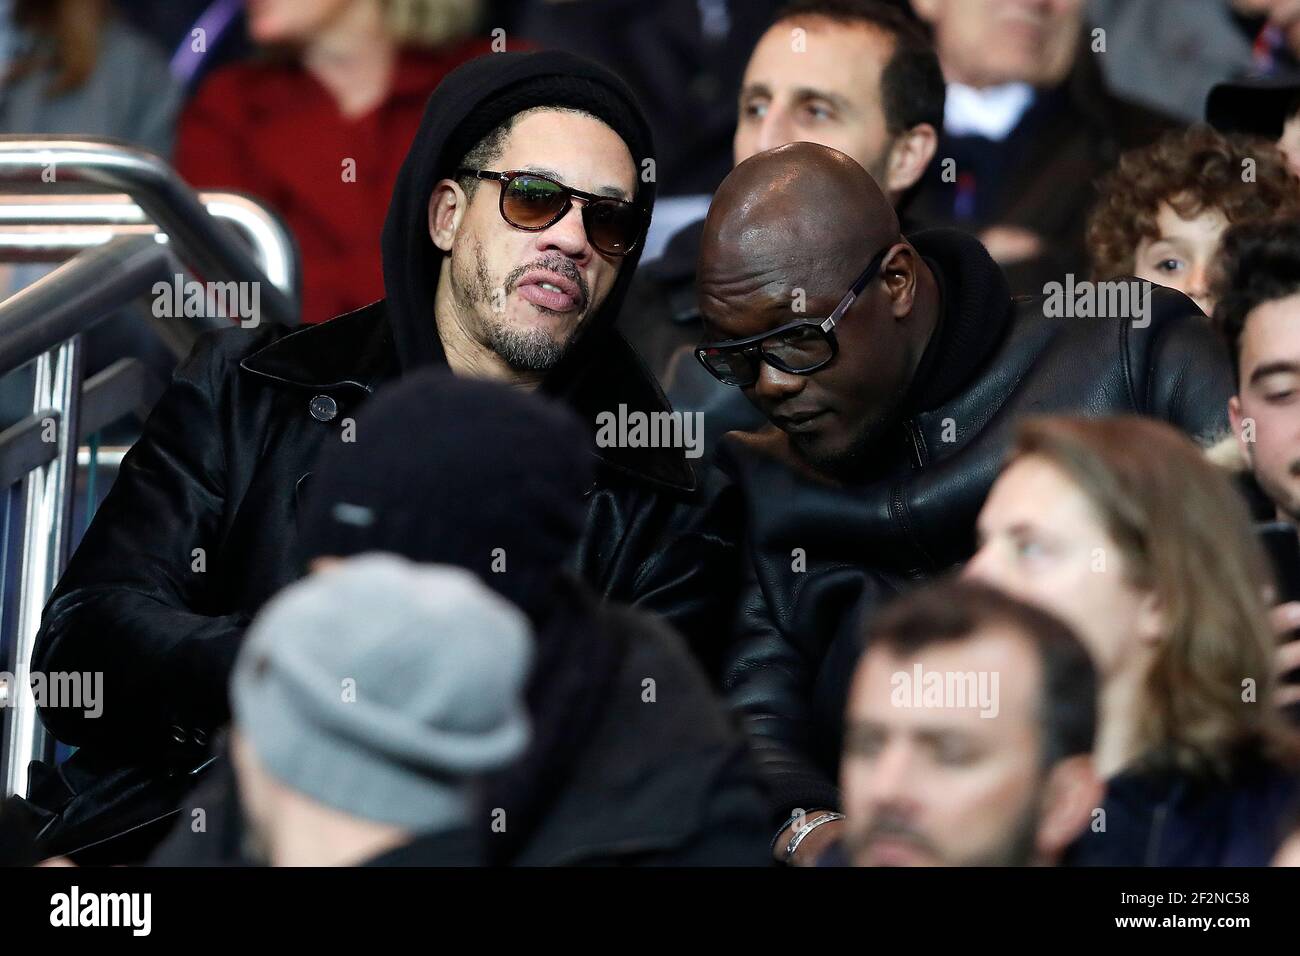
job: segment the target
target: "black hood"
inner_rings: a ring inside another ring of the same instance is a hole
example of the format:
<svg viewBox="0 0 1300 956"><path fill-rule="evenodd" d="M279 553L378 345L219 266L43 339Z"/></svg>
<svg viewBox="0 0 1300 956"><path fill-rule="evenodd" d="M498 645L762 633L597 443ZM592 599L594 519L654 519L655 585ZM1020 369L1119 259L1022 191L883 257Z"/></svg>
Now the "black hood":
<svg viewBox="0 0 1300 956"><path fill-rule="evenodd" d="M939 286L941 298L938 323L915 374L903 410L908 416L940 406L969 385L1000 345L1013 317L1014 303L1005 274L978 239L959 229L933 228L909 235L908 240L928 264Z"/></svg>
<svg viewBox="0 0 1300 956"><path fill-rule="evenodd" d="M614 74L591 62L568 53L549 51L532 53L498 53L482 55L449 73L430 96L421 125L397 179L382 236L382 254L388 318L403 371L446 362L434 320L434 297L443 253L434 246L428 232L427 205L436 182L451 176L467 151L502 120L524 109L547 105L566 106L590 111L616 131L626 142L639 172L654 153L651 131L631 91ZM542 389L557 396L571 394L589 363L587 357L598 352L613 333L613 324L639 260L641 245L625 257L612 290L598 311L589 318L565 360L548 375ZM640 177L636 199L649 213L653 207L655 183Z"/></svg>

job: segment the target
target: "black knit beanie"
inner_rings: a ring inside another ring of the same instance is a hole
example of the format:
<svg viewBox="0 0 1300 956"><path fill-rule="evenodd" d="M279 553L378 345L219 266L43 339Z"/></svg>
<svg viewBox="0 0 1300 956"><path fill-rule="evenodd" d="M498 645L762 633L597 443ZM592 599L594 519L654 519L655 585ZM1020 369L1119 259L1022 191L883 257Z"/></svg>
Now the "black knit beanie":
<svg viewBox="0 0 1300 956"><path fill-rule="evenodd" d="M574 415L558 402L495 383L460 378L432 368L403 378L366 403L356 417L354 441L327 441L309 483L300 520L300 542L305 560L375 551L393 553L419 563L448 564L469 569L527 613L534 614L547 605L546 595L558 573L574 556L586 515L584 496L595 478L589 437Z"/></svg>
<svg viewBox="0 0 1300 956"><path fill-rule="evenodd" d="M610 87L584 76L546 75L522 81L497 93L482 103L450 136L443 154L444 163L455 164L486 135L516 114L537 107L565 107L583 111L600 119L622 138L636 162L649 155L650 145L644 138L644 123L632 103ZM437 174L441 177L449 177L456 171L449 164Z"/></svg>

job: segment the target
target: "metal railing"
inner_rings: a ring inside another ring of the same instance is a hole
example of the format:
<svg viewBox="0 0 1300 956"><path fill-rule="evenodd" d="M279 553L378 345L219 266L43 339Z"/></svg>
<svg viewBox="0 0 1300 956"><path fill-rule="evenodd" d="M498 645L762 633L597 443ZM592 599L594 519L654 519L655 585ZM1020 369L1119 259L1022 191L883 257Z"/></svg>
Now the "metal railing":
<svg viewBox="0 0 1300 956"><path fill-rule="evenodd" d="M104 245L83 252L0 305L0 375L36 361L33 414L0 434L0 483L4 488L22 480L25 498L21 571L16 625L6 655L5 670L13 679L3 688L5 725L3 762L5 793L26 793L26 774L32 759L50 759L53 745L39 718L30 686L30 663L43 607L66 563L69 551L75 473L83 402L80 361L80 334L149 290L174 267L168 251L152 237L119 237Z"/></svg>
<svg viewBox="0 0 1300 956"><path fill-rule="evenodd" d="M83 250L123 235L159 235L162 242L169 238L128 194L54 195L26 194L0 195L0 249L6 262L61 262ZM259 269L265 274L269 282L294 299L298 296L299 271L293 238L280 219L255 200L242 194L229 192L201 192L197 196L209 215L235 228L249 248Z"/></svg>
<svg viewBox="0 0 1300 956"><path fill-rule="evenodd" d="M15 192L17 187L35 188L38 196L51 200L75 198L87 192L112 195L127 194L174 248L177 258L209 281L262 281L266 286L262 291L262 312L267 321L296 325L298 314L293 292L271 283L234 231L222 227L204 207L195 193L162 159L149 152L121 143L77 137L51 137L40 139L10 135L0 137L0 191ZM227 204L227 214L248 216L248 206L236 213L236 203Z"/></svg>
<svg viewBox="0 0 1300 956"><path fill-rule="evenodd" d="M196 195L159 157L120 143L79 138L0 136L0 262L62 262L52 272L0 303L0 379L30 364L34 383L29 415L0 433L0 491L20 486L21 568L13 601L4 589L0 636L7 637L2 667L13 679L0 685L0 772L6 793L26 793L30 762L53 757L53 741L41 723L30 684L32 654L43 608L69 557L77 471L83 440L130 411L150 407L161 387L140 361L126 357L83 382L80 336L91 326L150 295L156 284L188 271L211 283L258 283L259 320L288 325L297 323L298 268L294 241L278 219L252 199L233 193ZM210 315L184 320L153 318L151 310L140 311L177 353L185 350L203 329L228 325L230 320ZM9 554L4 554L0 572L7 581Z"/></svg>

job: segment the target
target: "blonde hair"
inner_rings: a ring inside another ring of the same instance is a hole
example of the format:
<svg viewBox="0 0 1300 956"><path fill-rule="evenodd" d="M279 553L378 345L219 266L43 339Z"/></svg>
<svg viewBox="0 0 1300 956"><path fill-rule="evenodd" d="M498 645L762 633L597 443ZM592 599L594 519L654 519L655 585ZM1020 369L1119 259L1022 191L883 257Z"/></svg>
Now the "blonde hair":
<svg viewBox="0 0 1300 956"><path fill-rule="evenodd" d="M1146 679L1146 692L1135 730L1144 762L1172 764L1181 770L1229 776L1238 757L1259 753L1288 764L1295 761L1297 741L1273 703L1275 643L1262 590L1270 575L1245 504L1224 473L1209 462L1195 444L1167 423L1133 416L1096 419L1058 417L1031 419L1022 425L1011 457L1038 455L1064 472L1090 501L1122 555L1130 584L1155 593L1163 612L1167 632ZM1246 679L1253 681L1256 692L1251 702L1243 700Z"/></svg>
<svg viewBox="0 0 1300 956"><path fill-rule="evenodd" d="M477 30L484 11L484 0L383 0L384 13L391 34L401 45L434 46L470 34Z"/></svg>

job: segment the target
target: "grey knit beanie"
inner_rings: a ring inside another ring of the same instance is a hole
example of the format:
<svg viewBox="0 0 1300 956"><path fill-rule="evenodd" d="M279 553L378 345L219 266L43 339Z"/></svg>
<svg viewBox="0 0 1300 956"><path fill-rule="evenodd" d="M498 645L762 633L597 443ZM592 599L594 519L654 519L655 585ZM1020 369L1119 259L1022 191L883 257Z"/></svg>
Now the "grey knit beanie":
<svg viewBox="0 0 1300 956"><path fill-rule="evenodd" d="M366 819L424 832L466 826L470 810L469 783L477 776L501 768L522 753L530 733L522 695L533 653L530 627L524 615L462 568L414 564L392 555L361 555L288 587L267 604L250 629L232 674L231 693L234 722L270 776L323 804Z"/></svg>

